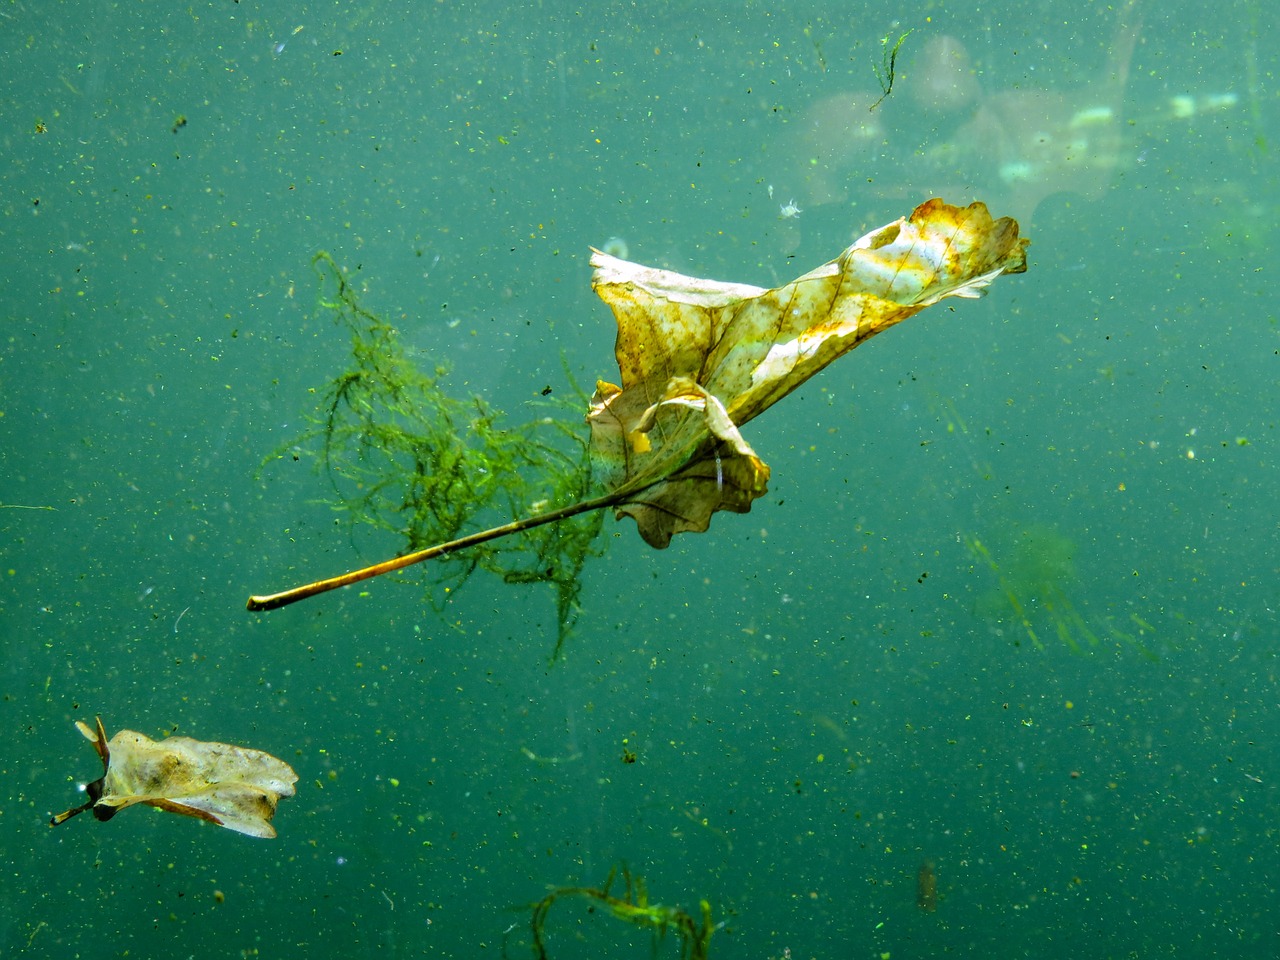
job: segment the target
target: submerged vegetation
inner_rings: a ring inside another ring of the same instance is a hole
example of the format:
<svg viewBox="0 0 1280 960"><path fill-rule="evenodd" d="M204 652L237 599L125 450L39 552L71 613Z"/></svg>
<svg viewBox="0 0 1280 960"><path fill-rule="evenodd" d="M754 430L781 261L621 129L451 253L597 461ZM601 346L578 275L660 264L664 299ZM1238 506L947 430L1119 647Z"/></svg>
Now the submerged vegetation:
<svg viewBox="0 0 1280 960"><path fill-rule="evenodd" d="M880 42L882 49L882 60L880 65L872 63L872 68L883 94L869 107L870 111L874 111L891 93L894 86L896 62L901 47L913 30L908 30L899 36L896 42L890 48L889 41L891 34L885 35Z"/></svg>
<svg viewBox="0 0 1280 960"><path fill-rule="evenodd" d="M603 907L613 917L651 931L654 937L654 954L669 932L680 940L680 954L683 960L707 960L711 936L720 925L712 923L711 908L707 899L700 900L700 921L681 908L650 903L643 878L631 875L626 866L612 868L603 888L577 887L561 887L553 890L532 906L531 926L534 950L538 960L548 960L545 929L548 912L557 900L572 897L588 900L593 907ZM620 872L625 889L621 896L613 896L609 890Z"/></svg>
<svg viewBox="0 0 1280 960"><path fill-rule="evenodd" d="M394 327L364 306L339 265L323 251L312 259L321 284L320 307L351 332L349 367L330 383L308 429L292 446L315 455L318 467L330 478L338 498L336 507L352 525L368 524L404 537L406 552L454 539L497 519L546 511L587 498L590 484L586 429L558 415L563 406L544 400L545 415L514 427L479 397L460 399L447 394L440 383L448 371L447 358L428 371L413 361ZM549 583L555 590L561 640L576 618L581 570L592 551L604 515L596 510L444 557L427 569L428 595L436 609L478 569L491 571L511 583Z"/></svg>
<svg viewBox="0 0 1280 960"><path fill-rule="evenodd" d="M996 579L997 587L978 598L978 613L996 621L1011 619L1036 649L1045 649L1044 636L1050 633L1070 649L1077 652L1100 644L1099 637L1072 602L1068 592L1076 581L1074 562L1075 545L1067 538L1042 524L1020 530L1004 562L998 562L986 543L973 536L967 538L967 546L974 559L987 566Z"/></svg>
<svg viewBox="0 0 1280 960"><path fill-rule="evenodd" d="M1097 629L1076 606L1070 596L1079 589L1075 565L1076 546L1071 539L1045 524L1032 524L1018 530L1012 542L998 549L999 559L986 543L973 535L965 536L965 544L972 558L991 572L995 580L995 586L977 598L976 613L995 624L1013 621L1015 636L1025 637L1036 649L1046 649L1046 639L1054 639L1075 653L1100 646L1106 637L1133 647L1149 658L1154 656L1146 643L1155 634L1155 627L1134 612L1129 614L1130 623L1121 626L1113 617L1106 617Z"/></svg>

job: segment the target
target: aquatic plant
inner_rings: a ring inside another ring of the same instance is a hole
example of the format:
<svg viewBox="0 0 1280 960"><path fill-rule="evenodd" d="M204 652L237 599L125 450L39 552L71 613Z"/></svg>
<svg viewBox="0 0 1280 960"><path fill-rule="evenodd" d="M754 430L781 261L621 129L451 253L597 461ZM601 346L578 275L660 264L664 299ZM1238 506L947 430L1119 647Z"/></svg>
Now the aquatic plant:
<svg viewBox="0 0 1280 960"><path fill-rule="evenodd" d="M330 383L307 431L289 446L313 454L337 494L336 508L353 524L367 524L403 536L408 551L455 539L487 518L536 512L577 502L589 494L590 478L586 432L580 421L563 418L564 402L540 401L544 415L512 427L480 397L456 398L441 387L450 365L445 357L428 370L414 362L395 327L364 306L342 269L327 252L320 252L312 259L321 285L319 308L351 332L350 365ZM503 540L442 557L427 582L427 594L436 609L478 569L491 571L511 583L549 583L555 591L560 639L575 621L582 566L594 552L602 514L579 515Z"/></svg>
<svg viewBox="0 0 1280 960"><path fill-rule="evenodd" d="M998 561L986 543L974 536L967 537L966 544L972 556L987 567L995 577L997 586L980 596L977 606L979 613L996 622L1011 618L1036 648L1045 649L1043 636L1048 630L1074 652L1099 645L1099 638L1072 602L1069 592L1076 581L1074 562L1075 546L1071 540L1046 525L1032 525L1020 531L1003 561Z"/></svg>
<svg viewBox="0 0 1280 960"><path fill-rule="evenodd" d="M705 898L699 902L699 921L682 908L650 903L643 878L631 875L626 865L612 868L602 888L580 887L560 887L553 890L532 906L531 928L535 953L539 960L549 960L545 939L545 927L549 911L556 901L572 897L580 898L605 908L610 916L653 932L655 953L668 933L673 933L680 941L683 960L707 960L711 935L723 924L713 924L710 904ZM613 896L609 890L620 873L625 889L621 896Z"/></svg>
<svg viewBox="0 0 1280 960"><path fill-rule="evenodd" d="M1104 637L1132 647L1149 659L1156 659L1148 644L1156 632L1155 627L1136 613L1129 613L1129 623L1122 625L1110 614L1092 621L1081 612L1072 598L1081 589L1075 567L1076 543L1053 527L1039 522L1017 527L1009 543L993 552L986 542L971 534L963 538L970 555L993 574L995 585L978 597L975 608L979 615L995 624L1013 620L1016 635L1024 636L1036 649L1046 649L1046 638L1054 639L1076 654L1101 645Z"/></svg>

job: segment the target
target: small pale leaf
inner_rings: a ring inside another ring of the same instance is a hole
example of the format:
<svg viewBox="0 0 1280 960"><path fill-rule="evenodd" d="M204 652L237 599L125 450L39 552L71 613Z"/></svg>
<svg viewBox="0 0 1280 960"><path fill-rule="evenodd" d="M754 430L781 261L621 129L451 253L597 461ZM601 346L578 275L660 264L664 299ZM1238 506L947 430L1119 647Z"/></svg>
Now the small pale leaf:
<svg viewBox="0 0 1280 960"><path fill-rule="evenodd" d="M85 805L52 818L55 825L88 808L98 820L108 820L120 809L137 804L150 805L169 812L198 818L250 836L269 838L277 835L271 824L279 798L293 795L297 776L286 763L262 751L215 742L198 741L187 737L172 737L157 742L138 732L121 729L107 744L100 718L96 732L79 721L76 726L93 742L104 762L104 777L85 787L90 799Z"/></svg>

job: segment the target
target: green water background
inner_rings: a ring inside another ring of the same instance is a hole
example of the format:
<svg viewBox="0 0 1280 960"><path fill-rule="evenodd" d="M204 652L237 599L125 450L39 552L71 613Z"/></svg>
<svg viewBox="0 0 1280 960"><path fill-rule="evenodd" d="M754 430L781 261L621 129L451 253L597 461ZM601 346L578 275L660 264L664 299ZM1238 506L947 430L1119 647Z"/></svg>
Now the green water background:
<svg viewBox="0 0 1280 960"><path fill-rule="evenodd" d="M597 885L623 860L662 902L714 905L713 957L1272 956L1276 939L1277 553L1276 95L1275 12L1260 2L1149 4L1124 109L1152 117L1172 93L1238 93L1235 110L1180 125L1136 122L1102 200L1051 195L1023 227L1034 243L1027 275L999 280L985 301L938 307L854 353L749 427L749 441L774 470L768 497L659 553L645 547L629 522L606 522L607 556L588 567L581 621L562 662L548 666L556 631L550 594L477 577L436 617L413 582L377 582L263 617L244 613L244 599L385 557L401 544L342 526L306 461L261 462L302 430L319 388L345 364L347 337L316 304L311 254L329 249L417 351L454 360L458 392L477 390L516 414L544 388L614 377L612 319L588 288L587 247L622 236L633 260L764 286L799 274L925 198L888 186L912 167L910 143L945 142L956 126L913 116L901 88L885 104L894 143L846 172L847 204L778 219L803 177L793 145L808 103L846 90L873 91L881 37L913 27L898 70L936 33L963 39L988 90L1087 88L1106 70L1115 12L1102 4L812 4L66 3L5 2L0 139L0 415L0 709L8 742L0 755L0 952L7 956L483 956L528 955L525 905L559 884ZM144 809L47 828L99 768L71 721L97 715L116 728L242 743L286 758L301 776L268 843ZM551 913L552 956L648 956L648 935L568 902ZM1055 636L1057 590L1100 641L1077 654ZM938 868L939 910L917 911L914 877L926 858ZM1047 648L1038 650L1007 600L1011 587Z"/></svg>

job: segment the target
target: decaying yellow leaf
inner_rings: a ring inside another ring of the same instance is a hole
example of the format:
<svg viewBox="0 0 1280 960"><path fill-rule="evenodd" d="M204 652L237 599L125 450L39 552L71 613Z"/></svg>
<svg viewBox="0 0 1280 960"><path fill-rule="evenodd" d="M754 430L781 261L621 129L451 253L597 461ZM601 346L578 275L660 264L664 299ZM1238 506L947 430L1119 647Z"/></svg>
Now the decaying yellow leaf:
<svg viewBox="0 0 1280 960"><path fill-rule="evenodd" d="M961 208L933 198L905 217L861 237L837 258L776 290L700 279L626 262L595 251L593 287L615 313L618 329L616 352L622 386L600 381L588 417L592 432L593 465L603 486L618 496L617 513L633 516L646 542L664 548L676 532L705 531L715 510L748 511L753 500L766 492L769 470L737 430L836 359L878 333L948 296L976 298L999 274L1024 272L1026 242L1012 219L993 220L982 202Z"/></svg>
<svg viewBox="0 0 1280 960"><path fill-rule="evenodd" d="M766 492L770 471L738 429L832 362L871 337L946 297L977 298L999 274L1025 272L1027 242L1012 218L993 219L982 202L959 208L935 198L918 206L910 215L864 235L836 258L777 290L701 279L635 264L595 251L593 287L614 312L618 329L615 352L622 386L599 380L588 413L593 479L601 495L282 592L248 598L249 610L270 610L420 562L587 512L609 508L634 518L644 539L653 547L666 548L675 532L706 530L716 510L749 511L752 501Z"/></svg>
<svg viewBox="0 0 1280 960"><path fill-rule="evenodd" d="M52 817L50 825L56 825L90 808L97 820L106 821L122 808L142 803L173 813L194 817L251 836L269 838L277 836L270 823L280 797L292 796L297 776L288 764L264 752L215 742L204 742L185 737L171 737L158 742L132 730L119 730L108 743L100 717L95 730L78 720L76 726L94 745L104 765L104 776L84 787L89 799L84 804Z"/></svg>

